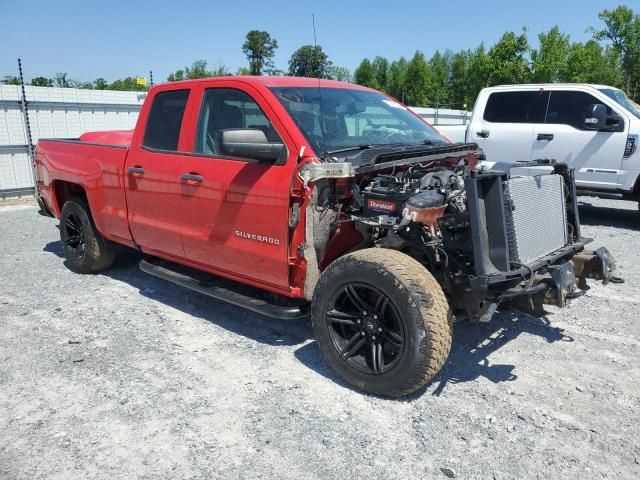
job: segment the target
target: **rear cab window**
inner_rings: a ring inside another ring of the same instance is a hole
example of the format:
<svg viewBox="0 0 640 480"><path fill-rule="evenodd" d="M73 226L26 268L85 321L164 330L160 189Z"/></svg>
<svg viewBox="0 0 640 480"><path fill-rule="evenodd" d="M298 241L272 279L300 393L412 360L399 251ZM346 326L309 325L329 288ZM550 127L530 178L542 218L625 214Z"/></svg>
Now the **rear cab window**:
<svg viewBox="0 0 640 480"><path fill-rule="evenodd" d="M488 122L495 123L543 123L546 105L549 97L549 93L541 90L533 90L529 91L505 92L491 92L484 110L483 119Z"/></svg>
<svg viewBox="0 0 640 480"><path fill-rule="evenodd" d="M149 149L165 151L177 151L178 147L183 118L190 90L184 89L159 92L155 96L149 113L143 141L143 146Z"/></svg>

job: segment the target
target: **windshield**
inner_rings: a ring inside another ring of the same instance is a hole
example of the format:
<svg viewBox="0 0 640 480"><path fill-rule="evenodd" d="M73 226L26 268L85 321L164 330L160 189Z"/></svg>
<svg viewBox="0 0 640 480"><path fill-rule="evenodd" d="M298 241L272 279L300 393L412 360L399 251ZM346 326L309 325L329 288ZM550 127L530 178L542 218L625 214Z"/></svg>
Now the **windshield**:
<svg viewBox="0 0 640 480"><path fill-rule="evenodd" d="M431 143L446 143L445 139L432 128L401 104L378 92L342 88L288 87L278 87L271 89L294 120L318 155L326 156L343 149L360 148L398 144Z"/></svg>
<svg viewBox="0 0 640 480"><path fill-rule="evenodd" d="M638 118L640 118L640 106L627 97L623 91L616 89L611 88L607 89L600 89L600 91L615 101L622 106L627 110Z"/></svg>

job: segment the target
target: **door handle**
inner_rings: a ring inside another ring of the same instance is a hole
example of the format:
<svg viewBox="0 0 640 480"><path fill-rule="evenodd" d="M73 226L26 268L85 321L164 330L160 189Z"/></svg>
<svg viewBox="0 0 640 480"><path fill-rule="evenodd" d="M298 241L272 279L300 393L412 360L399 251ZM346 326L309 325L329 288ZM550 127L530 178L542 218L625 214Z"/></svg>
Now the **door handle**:
<svg viewBox="0 0 640 480"><path fill-rule="evenodd" d="M540 141L551 141L554 139L554 135L552 134L547 134L539 133L537 136L537 140Z"/></svg>
<svg viewBox="0 0 640 480"><path fill-rule="evenodd" d="M145 169L139 166L128 167L128 174L133 175L135 174L142 175L145 173Z"/></svg>
<svg viewBox="0 0 640 480"><path fill-rule="evenodd" d="M477 132L476 131L476 136L480 138L488 138L490 133L488 130L482 130Z"/></svg>
<svg viewBox="0 0 640 480"><path fill-rule="evenodd" d="M203 176L196 173L183 173L181 176L181 180L187 182L195 182L200 183L204 181L204 177Z"/></svg>

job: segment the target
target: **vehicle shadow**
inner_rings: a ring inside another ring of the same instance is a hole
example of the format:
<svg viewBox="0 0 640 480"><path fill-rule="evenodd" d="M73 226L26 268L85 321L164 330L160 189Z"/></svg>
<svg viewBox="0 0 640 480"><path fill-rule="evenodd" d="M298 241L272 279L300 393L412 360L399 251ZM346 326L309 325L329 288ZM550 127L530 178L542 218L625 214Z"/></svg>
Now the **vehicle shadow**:
<svg viewBox="0 0 640 480"><path fill-rule="evenodd" d="M306 319L286 321L266 317L173 284L144 273L138 269L138 264L143 255L132 249L124 248L119 253L112 267L99 274L128 284L138 289L141 295L185 313L208 321L231 332L264 344L275 346L290 346L302 344L313 337L310 322ZM64 251L60 241L47 243L43 250L64 259Z"/></svg>
<svg viewBox="0 0 640 480"><path fill-rule="evenodd" d="M429 391L434 395L439 396L449 384L468 382L483 377L495 383L514 381L518 377L512 372L516 365L502 364L492 364L488 358L493 353L522 334L527 334L541 337L550 343L558 341L573 341L573 339L563 333L563 329L551 326L547 317L536 318L517 311L498 312L490 322L484 323L461 322L455 325L451 351L445 365L438 375L431 382L401 400L410 402L416 400ZM296 358L308 367L346 388L352 388L338 377L322 360L317 342L312 342L298 349L295 353Z"/></svg>
<svg viewBox="0 0 640 480"><path fill-rule="evenodd" d="M448 384L453 384L471 381L483 377L494 383L513 381L517 379L517 375L513 371L516 365L491 363L488 357L509 342L524 334L540 337L550 344L559 341L572 342L573 338L563 333L563 329L551 326L550 321L547 317L535 317L513 310L505 310L497 313L489 323L478 323L466 322L455 325L451 352L443 369L431 383L423 388L424 392L415 392L417 396L433 388L431 394L437 396L441 394ZM406 399L411 400L411 396Z"/></svg>
<svg viewBox="0 0 640 480"><path fill-rule="evenodd" d="M124 249L118 256L112 268L100 274L128 284L138 289L143 296L212 323L228 331L270 346L288 346L303 345L294 352L295 357L305 366L341 386L352 389L350 385L340 379L324 362L316 341L307 342L314 337L309 320L284 321L266 317L177 286L141 272L137 266L142 254L130 249ZM452 349L444 367L434 380L402 400L412 402L431 390L431 395L440 395L447 385L472 381L483 377L495 383L517 380L517 375L513 374L514 364L492 364L488 357L510 341L523 334L538 336L550 343L558 341L574 341L559 328L551 326L547 317L538 318L514 311L504 311L496 314L490 323L459 322L454 328ZM64 258L64 252L59 240L46 245L43 250Z"/></svg>
<svg viewBox="0 0 640 480"><path fill-rule="evenodd" d="M598 206L593 205L587 201L579 201L578 205L581 224L593 226L603 226L619 228L623 228L631 230L640 230L640 212L636 210Z"/></svg>

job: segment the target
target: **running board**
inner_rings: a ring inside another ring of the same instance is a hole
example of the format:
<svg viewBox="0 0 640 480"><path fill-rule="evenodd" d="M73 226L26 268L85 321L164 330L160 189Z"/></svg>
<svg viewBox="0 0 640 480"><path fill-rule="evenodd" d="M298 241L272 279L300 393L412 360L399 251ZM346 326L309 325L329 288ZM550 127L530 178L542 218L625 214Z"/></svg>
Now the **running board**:
<svg viewBox="0 0 640 480"><path fill-rule="evenodd" d="M269 317L286 320L302 319L308 315L308 308L305 308L306 303L295 304L293 300L291 305L282 306L271 303L267 300L244 294L225 287L221 284L226 283L230 284L231 280L222 279L218 277L211 276L209 282L197 278L205 274L155 257L148 257L140 261L139 268L146 273L189 289ZM258 289L233 282L234 286L243 288L245 290L266 293Z"/></svg>

